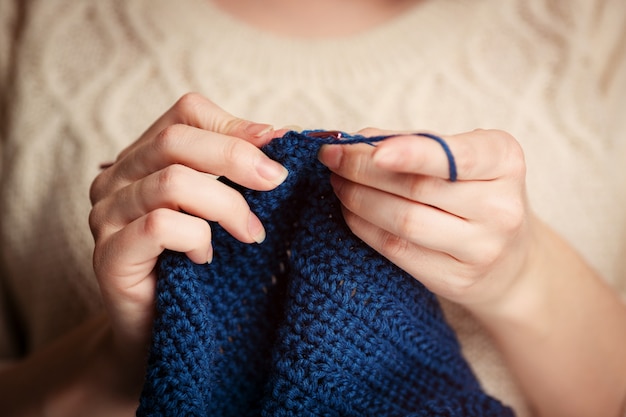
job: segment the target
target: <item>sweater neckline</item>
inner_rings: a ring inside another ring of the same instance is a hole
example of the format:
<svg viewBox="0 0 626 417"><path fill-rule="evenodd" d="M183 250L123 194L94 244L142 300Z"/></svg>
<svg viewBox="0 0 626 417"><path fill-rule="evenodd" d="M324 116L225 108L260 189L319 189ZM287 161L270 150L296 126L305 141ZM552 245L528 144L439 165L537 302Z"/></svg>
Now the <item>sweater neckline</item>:
<svg viewBox="0 0 626 417"><path fill-rule="evenodd" d="M402 14L365 31L334 38L294 38L257 28L237 19L208 0L190 0L189 7L172 6L168 19L168 25L178 26L177 30L188 32L192 28L197 54L207 53L228 63L228 71L235 71L240 68L243 75L253 69L257 76L287 80L302 77L307 80L323 78L338 81L347 78L392 75L409 68L415 69L416 61L428 62L430 53L440 52L448 42L453 42L463 23L451 22L451 17L457 17L469 12L471 6L457 0L427 0L417 3ZM151 7L152 2L146 2L146 7Z"/></svg>
<svg viewBox="0 0 626 417"><path fill-rule="evenodd" d="M403 12L397 15L368 28L357 31L352 34L340 35L334 36L330 35L321 37L293 36L257 27L249 23L239 19L210 0L202 0L203 6L211 15L218 18L222 21L227 21L232 26L237 26L242 30L258 36L275 38L273 40L291 40L300 41L303 43L323 43L327 41L331 43L357 40L362 37L367 37L377 32L382 31L394 26L405 18L408 13L418 13L425 3L433 2L430 0L426 0L418 1ZM308 22L303 22L303 24L311 24Z"/></svg>

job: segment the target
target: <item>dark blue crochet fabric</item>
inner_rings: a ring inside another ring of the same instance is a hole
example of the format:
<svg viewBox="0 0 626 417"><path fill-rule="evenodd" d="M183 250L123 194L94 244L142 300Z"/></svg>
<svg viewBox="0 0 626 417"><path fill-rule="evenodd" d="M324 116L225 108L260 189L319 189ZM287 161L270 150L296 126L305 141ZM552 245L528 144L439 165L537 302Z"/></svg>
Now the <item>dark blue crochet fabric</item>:
<svg viewBox="0 0 626 417"><path fill-rule="evenodd" d="M137 415L147 416L513 416L512 411L484 393L461 354L455 335L446 323L435 297L414 279L359 240L347 228L329 182L329 172L316 158L320 146L333 138L313 138L304 133L291 132L263 148L269 156L283 164L291 172L286 181L275 190L267 192L240 190L267 230L267 240L261 244L241 244L217 225L213 225L214 261L209 265L195 265L182 254L167 252L160 259L155 323L146 379ZM349 137L341 143L347 144L364 139Z"/></svg>

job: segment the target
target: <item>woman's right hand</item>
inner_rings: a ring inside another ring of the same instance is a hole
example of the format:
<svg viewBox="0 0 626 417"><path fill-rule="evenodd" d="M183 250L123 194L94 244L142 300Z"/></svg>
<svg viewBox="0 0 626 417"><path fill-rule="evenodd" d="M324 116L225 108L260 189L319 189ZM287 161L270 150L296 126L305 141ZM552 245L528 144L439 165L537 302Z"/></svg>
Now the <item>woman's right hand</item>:
<svg viewBox="0 0 626 417"><path fill-rule="evenodd" d="M123 151L112 165L103 170L93 182L90 192L92 207L89 220L95 243L93 263L113 332L114 342L118 352L133 360L144 354L150 335L156 284L155 267L158 256L166 249L183 252L195 263L206 263L212 260L211 231L207 220L216 221L241 242L261 242L265 236L263 226L239 193L216 179L224 176L241 185L256 190L271 190L287 177L286 169L262 153L258 148L280 134L268 125L255 123L234 117L200 95L191 93L182 97L135 142Z"/></svg>

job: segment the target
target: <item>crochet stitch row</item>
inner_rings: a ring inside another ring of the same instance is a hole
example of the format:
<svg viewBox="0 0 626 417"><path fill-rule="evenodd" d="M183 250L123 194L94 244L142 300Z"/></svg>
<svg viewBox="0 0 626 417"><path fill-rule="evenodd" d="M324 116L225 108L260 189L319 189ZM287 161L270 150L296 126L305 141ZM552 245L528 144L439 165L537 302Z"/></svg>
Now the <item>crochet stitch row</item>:
<svg viewBox="0 0 626 417"><path fill-rule="evenodd" d="M445 321L436 299L424 286L358 239L343 221L340 205L329 184L329 172L317 159L317 152L324 143L354 143L384 140L349 136L338 142L331 137L290 132L262 149L272 158L283 164L291 172L283 184L271 192L255 192L223 181L240 190L267 230L267 239L261 244L242 244L215 223L213 227L214 260L210 265L195 265L183 254L167 252L160 259L154 329L146 379L138 416L508 416L513 412L484 393L462 355L456 337Z"/></svg>

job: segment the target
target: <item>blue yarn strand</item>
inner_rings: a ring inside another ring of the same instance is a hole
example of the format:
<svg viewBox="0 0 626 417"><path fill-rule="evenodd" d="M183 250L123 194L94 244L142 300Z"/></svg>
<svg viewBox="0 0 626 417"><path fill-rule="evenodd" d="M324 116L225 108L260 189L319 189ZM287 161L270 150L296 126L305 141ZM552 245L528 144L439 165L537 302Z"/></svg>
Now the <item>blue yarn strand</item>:
<svg viewBox="0 0 626 417"><path fill-rule="evenodd" d="M414 135L426 137L434 140L439 143L442 147L447 157L449 165L449 179L452 183L457 181L457 169L455 159L453 154L449 146L445 140L438 136L433 134L427 133L421 133L421 132Z"/></svg>
<svg viewBox="0 0 626 417"><path fill-rule="evenodd" d="M302 132L305 138L328 144L333 143L341 144L345 145L359 143L365 143L374 146L379 142L389 138L400 136L401 134L385 135L370 137L366 137L359 135L351 135L338 131L312 130ZM454 156L449 146L445 140L439 136L429 133L419 132L412 135L430 138L440 144L444 151L448 160L449 168L449 181L456 182L458 178L457 168Z"/></svg>

